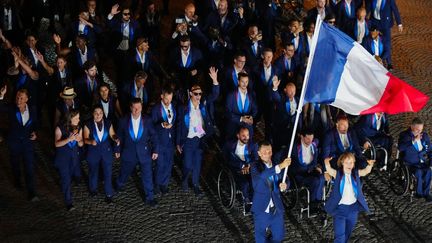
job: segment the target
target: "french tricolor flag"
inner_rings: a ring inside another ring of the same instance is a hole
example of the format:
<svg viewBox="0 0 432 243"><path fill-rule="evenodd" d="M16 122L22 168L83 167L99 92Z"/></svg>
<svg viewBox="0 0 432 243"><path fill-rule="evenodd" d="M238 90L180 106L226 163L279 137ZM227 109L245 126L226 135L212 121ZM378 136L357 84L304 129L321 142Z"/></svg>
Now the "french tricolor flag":
<svg viewBox="0 0 432 243"><path fill-rule="evenodd" d="M304 102L326 103L339 108L350 114L355 115L372 113L377 112L384 112L390 114L394 114L402 112L418 112L425 106L429 98L424 94L391 74L371 55L360 45L342 32L332 26L321 22L319 17L317 23L308 64L305 75Z"/></svg>

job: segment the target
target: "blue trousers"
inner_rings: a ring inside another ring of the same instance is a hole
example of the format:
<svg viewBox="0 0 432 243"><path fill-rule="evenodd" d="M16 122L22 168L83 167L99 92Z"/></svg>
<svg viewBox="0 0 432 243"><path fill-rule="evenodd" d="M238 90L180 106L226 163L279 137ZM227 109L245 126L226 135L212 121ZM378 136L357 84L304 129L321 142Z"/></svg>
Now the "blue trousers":
<svg viewBox="0 0 432 243"><path fill-rule="evenodd" d="M60 180L62 192L64 193L64 197L65 203L66 205L70 205L72 204L72 200L71 183L73 177L78 178L82 177L81 176L80 162L78 158L78 154L74 155L68 157L64 156L58 161L56 161L57 166L60 176Z"/></svg>
<svg viewBox="0 0 432 243"><path fill-rule="evenodd" d="M282 242L285 234L284 221L283 212L277 211L274 215L269 213L264 212L253 215L254 219L255 236L255 240L257 243L272 242ZM271 241L266 238L266 228L270 229L272 233Z"/></svg>
<svg viewBox="0 0 432 243"><path fill-rule="evenodd" d="M349 239L352 232L357 221L358 215L358 207L357 202L351 205L339 205L336 211L336 213L333 217L333 223L335 238L334 243L346 243Z"/></svg>
<svg viewBox="0 0 432 243"><path fill-rule="evenodd" d="M33 148L30 149L25 149L24 151L20 150L11 149L10 154L10 160L12 171L14 177L14 181L17 185L21 185L21 158L24 163L25 177L25 181L27 190L29 194L35 194L34 171L34 153Z"/></svg>
<svg viewBox="0 0 432 243"><path fill-rule="evenodd" d="M317 201L322 200L323 194L323 189L325 181L324 177L321 173L321 175L297 176L296 175L296 180L303 184L307 187L310 192L310 197L311 201Z"/></svg>
<svg viewBox="0 0 432 243"><path fill-rule="evenodd" d="M160 149L158 156L158 157L155 170L155 182L157 186L168 186L171 176L174 158L174 148L170 148L172 149Z"/></svg>
<svg viewBox="0 0 432 243"><path fill-rule="evenodd" d="M154 200L153 187L153 183L152 162L150 157L149 159L142 162L138 161L139 160L133 161L128 161L122 160L119 177L117 179L116 183L118 188L123 188L131 174L139 163L140 168L141 180L142 187L146 195L146 200Z"/></svg>
<svg viewBox="0 0 432 243"><path fill-rule="evenodd" d="M415 176L417 179L417 194L424 196L428 196L430 192L431 178L431 170L429 167L421 168L412 168L411 166L410 171L412 171L415 175Z"/></svg>
<svg viewBox="0 0 432 243"><path fill-rule="evenodd" d="M235 176L235 180L237 184L242 192L243 196L245 200L249 200L249 202L252 202L253 196L253 192L251 182L251 176L250 174L244 175L241 174L233 171L233 172Z"/></svg>
<svg viewBox="0 0 432 243"><path fill-rule="evenodd" d="M190 173L192 173L192 182L194 186L199 186L199 179L201 171L202 159L202 155L203 151L200 147L200 138L195 137L190 139L188 137L183 147L184 160L183 167L183 180L182 178L183 183L187 183L188 178Z"/></svg>
<svg viewBox="0 0 432 243"><path fill-rule="evenodd" d="M88 158L87 160L89 168L89 189L92 193L97 191L97 185L99 177L99 165L101 165L103 171L104 177L104 187L105 193L107 197L111 197L113 195L112 180L112 159L110 160L104 160L102 154L99 159L92 158Z"/></svg>

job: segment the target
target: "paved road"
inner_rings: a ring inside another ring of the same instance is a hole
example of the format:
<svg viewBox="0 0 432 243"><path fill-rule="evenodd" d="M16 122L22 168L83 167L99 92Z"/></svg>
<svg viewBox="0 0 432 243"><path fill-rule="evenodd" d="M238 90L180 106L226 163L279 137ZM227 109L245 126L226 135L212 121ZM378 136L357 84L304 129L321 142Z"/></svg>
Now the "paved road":
<svg viewBox="0 0 432 243"><path fill-rule="evenodd" d="M251 217L244 217L238 204L232 210L224 210L217 199L214 183L219 161L216 160L217 148L207 155L202 178L205 196L198 200L191 194L181 192L179 185L179 164L175 167L169 194L163 198L159 198L160 206L156 209L147 208L143 203L137 175L133 176L127 185L126 191L117 196L113 204L106 205L101 194L95 198L89 198L85 182L72 188L77 209L70 213L65 211L58 183L58 176L52 165L52 148L45 145L52 143L43 138L37 144L37 185L41 201L34 203L26 202L25 193L12 190L8 153L5 143L0 144L0 241L17 242L32 241L109 241L204 242L253 241L253 227ZM362 214L352 237L352 242L432 242L432 206L424 204L423 200L414 199L411 204L409 198L396 196L389 188L385 176L381 173L374 173L365 180L364 190L367 200L374 214L373 218ZM395 32L393 36L395 75L405 80L431 96L432 90L429 80L432 73L432 31L428 26L432 17L432 0L397 0L404 24L405 31L401 34ZM286 214L286 242L326 242L332 239L332 224L330 220L324 228L322 222L316 218L298 218L298 207ZM391 133L396 134L407 127L414 114L402 114L391 117ZM419 115L427 122L427 129L431 129L431 102ZM118 174L119 163L114 164L114 175ZM87 166L83 163L83 173L87 173Z"/></svg>

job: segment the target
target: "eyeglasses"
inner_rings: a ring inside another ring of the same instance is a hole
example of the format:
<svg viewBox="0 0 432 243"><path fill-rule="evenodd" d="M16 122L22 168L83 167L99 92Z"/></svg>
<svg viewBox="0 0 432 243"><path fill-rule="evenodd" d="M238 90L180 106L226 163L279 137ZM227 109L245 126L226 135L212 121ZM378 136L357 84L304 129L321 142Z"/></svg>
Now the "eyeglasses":
<svg viewBox="0 0 432 243"><path fill-rule="evenodd" d="M193 92L193 95L196 96L202 96L202 92Z"/></svg>
<svg viewBox="0 0 432 243"><path fill-rule="evenodd" d="M124 16L130 16L130 13L123 13Z"/></svg>

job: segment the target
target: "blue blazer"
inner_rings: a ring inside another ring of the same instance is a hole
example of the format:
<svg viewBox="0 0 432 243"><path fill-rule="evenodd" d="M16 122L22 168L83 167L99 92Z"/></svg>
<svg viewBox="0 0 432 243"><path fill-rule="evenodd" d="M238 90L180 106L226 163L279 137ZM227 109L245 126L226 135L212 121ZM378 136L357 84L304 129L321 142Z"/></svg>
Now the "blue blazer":
<svg viewBox="0 0 432 243"><path fill-rule="evenodd" d="M95 98L98 94L99 82L98 78L96 77L95 81L93 84L93 88L90 87L90 84L87 79L87 78L86 74L84 77L76 81L75 86L77 94L77 97L81 105L84 105L90 108L92 105Z"/></svg>
<svg viewBox="0 0 432 243"><path fill-rule="evenodd" d="M407 165L417 167L424 167L422 165L430 166L430 160L432 157L432 152L430 148L430 139L427 133L423 131L421 142L424 148L419 152L417 147L413 145L412 141L415 139L410 129L408 129L400 133L398 143L398 148L401 153L401 157ZM426 164L422 164L420 161L422 158Z"/></svg>
<svg viewBox="0 0 432 243"><path fill-rule="evenodd" d="M244 108L241 107L243 106L240 95L238 90L232 92L227 96L226 103L226 108L227 114L226 114L228 118L231 123L240 124L240 117L242 116L249 115L255 118L258 113L256 100L254 92L248 91L246 97L245 101Z"/></svg>
<svg viewBox="0 0 432 243"><path fill-rule="evenodd" d="M161 150L164 149L169 150L174 148L175 143L176 139L176 135L177 113L174 104L172 104L172 115L173 117L172 122L173 126L169 129L166 129L162 127L161 123L168 122L168 116L163 108L161 103L159 102L153 106L151 114L152 116L152 121L155 128L156 133L158 137L159 147Z"/></svg>
<svg viewBox="0 0 432 243"><path fill-rule="evenodd" d="M109 96L108 105L108 117L107 117L104 112L104 118L108 120L114 125L116 125L118 119L116 113L116 106L117 98L111 95ZM97 102L98 104L102 106L102 99L99 98Z"/></svg>
<svg viewBox="0 0 432 243"><path fill-rule="evenodd" d="M122 102L122 108L123 110L127 110L130 104L129 104L133 97L134 99L135 95L135 81L133 80L128 82L124 86L122 90L122 96L120 101ZM143 97L142 102L144 111L149 101L149 93L146 86L144 86L143 89Z"/></svg>
<svg viewBox="0 0 432 243"><path fill-rule="evenodd" d="M212 93L205 100L202 96L199 107L203 120L203 128L206 133L204 137L209 136L213 134L213 124L212 120L208 111L208 104L215 102L219 95L219 89L220 89L219 85L213 85L212 89ZM190 108L190 100L188 100L187 105L182 106L178 108L178 119L176 139L176 145L182 146L185 144L189 130Z"/></svg>
<svg viewBox="0 0 432 243"><path fill-rule="evenodd" d="M380 19L382 20L376 20L374 17L373 13L376 7L377 1L378 0L367 0L366 3L367 12L370 13L371 19L376 22L378 23L378 28L381 29L387 29L391 28L394 24L394 22L393 15L395 19L397 24L402 24L401 19L398 8L396 4L395 0L382 0L382 2L380 10Z"/></svg>
<svg viewBox="0 0 432 243"><path fill-rule="evenodd" d="M229 166L231 168L236 171L240 171L243 167L244 166L248 164L251 164L258 159L258 148L257 144L253 142L250 140L248 144L246 144L245 149L245 161L242 161L235 153L238 140L234 140L230 141L227 141L224 146L223 151L225 158L226 159Z"/></svg>
<svg viewBox="0 0 432 243"><path fill-rule="evenodd" d="M26 151L30 150L33 151L33 144L30 138L30 134L36 131L38 127L37 118L37 113L35 107L28 105L29 113L29 119L24 126L22 123L22 118L17 106L13 105L10 106L4 103L0 104L0 113L8 113L9 121L9 125L8 130L9 132L7 140L9 146L12 151Z"/></svg>
<svg viewBox="0 0 432 243"><path fill-rule="evenodd" d="M221 83L223 87L224 92L228 93L232 91L234 91L238 89L238 78L234 68L232 64L225 69L224 76L224 78ZM248 91L249 90L253 90L254 84L254 79L253 75L249 75ZM249 68L245 67L243 69L246 73L250 74Z"/></svg>
<svg viewBox="0 0 432 243"><path fill-rule="evenodd" d="M111 139L109 133L109 131L112 125L110 121L106 119L103 120L104 126L104 133L101 140L98 138L95 124L92 118L91 120L87 122L86 126L90 132L89 137L97 142L97 145L87 145L87 160L93 161L98 160L102 156L104 161L113 161L113 152L119 152L119 147L118 149L117 145L115 151L113 151L113 147L111 143Z"/></svg>
<svg viewBox="0 0 432 243"><path fill-rule="evenodd" d="M336 6L336 17L337 15L336 21L338 28L339 28L344 32L348 34L349 32L350 27L352 26L352 21L353 23L356 19L356 12L359 7L361 7L361 5L363 1L359 0L352 0L350 4L350 13L348 13L348 8L346 3L345 0L341 0Z"/></svg>
<svg viewBox="0 0 432 243"><path fill-rule="evenodd" d="M362 45L371 55L375 55L374 52L375 48L375 44L373 40L370 35L369 36L365 36L363 40ZM388 47L384 44L385 42L383 37L381 36L377 37L379 38L378 45L379 55L382 59L386 59L387 58L389 54L388 51Z"/></svg>
<svg viewBox="0 0 432 243"><path fill-rule="evenodd" d="M95 46L97 36L96 35L101 33L102 31L101 27L97 24L90 20L90 22L92 22L93 26L93 28L89 27L90 26L85 26L82 34L86 37L90 46ZM71 32L70 40L73 41L79 34L79 21L77 20L78 21L74 21L71 26Z"/></svg>
<svg viewBox="0 0 432 243"><path fill-rule="evenodd" d="M123 38L123 26L122 28L123 23L121 19L115 16L110 20L108 20L108 25L111 30L113 35L111 37L112 42L113 46L112 47L116 49L122 40ZM129 23L129 49L131 49L135 47L136 39L140 37L141 35L141 29L138 22L132 19L131 19Z"/></svg>
<svg viewBox="0 0 432 243"><path fill-rule="evenodd" d="M325 205L325 211L332 216L335 216L340 201L342 197L343 190L345 178L343 173L341 170L337 170L337 175L336 175L334 187L330 195L330 196ZM360 179L359 174L357 169L352 169L351 180L353 183L353 188L356 195L357 200L358 204L358 211L360 212L364 211L369 212L369 209L363 194L362 189L362 185Z"/></svg>
<svg viewBox="0 0 432 243"><path fill-rule="evenodd" d="M151 161L151 157L152 153L158 153L159 149L159 145L158 138L153 126L152 121L148 116L141 115L140 127L138 131L138 136L136 139L133 133L133 129L131 121L131 115L128 115L120 120L117 134L121 142L120 143L122 160L127 161L135 161L138 159L139 162L147 162Z"/></svg>
<svg viewBox="0 0 432 243"><path fill-rule="evenodd" d="M276 208L280 213L284 213L284 209L282 201L279 188L279 184L283 177L284 170L281 170L282 173L276 174L275 167L276 163L273 163L273 166L271 168L267 168L264 163L260 160L256 160L251 166L251 171L253 190L254 190L253 203L251 210L254 214L264 213L269 204L271 197Z"/></svg>
<svg viewBox="0 0 432 243"><path fill-rule="evenodd" d="M190 71L195 69L200 70L203 64L203 58L202 54L200 50L192 46L191 45L190 50L188 58L186 65L183 65L180 47L176 46L171 52L169 62L172 70L179 72L182 71Z"/></svg>
<svg viewBox="0 0 432 243"><path fill-rule="evenodd" d="M304 163L302 157L302 149L301 142L299 141L293 146L292 155L291 153L292 163L293 161L290 171L293 175L299 175L301 176L306 175L312 171L317 167L318 163L319 150L318 149L318 140L316 139L315 138L311 145L312 147L313 159L311 163L307 164Z"/></svg>
<svg viewBox="0 0 432 243"><path fill-rule="evenodd" d="M323 146L323 158L331 157L336 158L334 157L339 157L342 153L346 152L350 152L354 153L357 159L363 158L362 153L362 151L357 138L356 134L350 130L348 130L347 134L349 141L350 146L346 150L344 149L338 133L336 128L331 129L326 135L324 139Z"/></svg>
<svg viewBox="0 0 432 243"><path fill-rule="evenodd" d="M388 118L386 114L383 114L383 116L381 119L381 125L379 130L378 131L375 127L375 114L370 114L366 115L362 115L358 121L355 127L360 143L363 144L366 140L366 138L371 138L384 134L389 134L389 125Z"/></svg>
<svg viewBox="0 0 432 243"><path fill-rule="evenodd" d="M274 64L277 69L279 70L279 74L281 75L280 79L286 80L287 78L288 73L291 72L296 73L299 66L299 61L297 60L295 55L291 58L291 62L289 66L288 67L288 62L285 62L285 57L286 56L282 55L276 59Z"/></svg>
<svg viewBox="0 0 432 243"><path fill-rule="evenodd" d="M289 110L290 108L289 103L288 105L289 100L287 96L283 93L282 96L279 91L273 91L272 89L272 94L271 98L272 100L275 104L275 110L273 113L273 117L274 117L273 121L275 126L279 128L284 128L291 124L294 124L297 111L292 115L291 114ZM302 114L300 114L299 122L297 131L301 130L302 124ZM299 103L299 99L296 95L294 98L295 102L296 100L297 108Z"/></svg>
<svg viewBox="0 0 432 243"><path fill-rule="evenodd" d="M257 49L255 54L253 47L252 49L252 42L248 37L243 40L242 46L242 50L245 52L246 56L246 66L252 69L256 67L262 60L262 52L264 48L264 46L263 41L261 40L257 42Z"/></svg>

